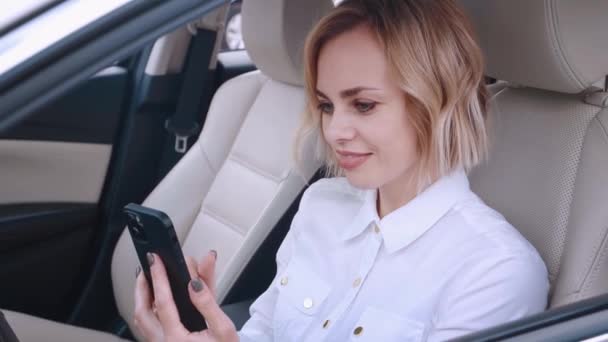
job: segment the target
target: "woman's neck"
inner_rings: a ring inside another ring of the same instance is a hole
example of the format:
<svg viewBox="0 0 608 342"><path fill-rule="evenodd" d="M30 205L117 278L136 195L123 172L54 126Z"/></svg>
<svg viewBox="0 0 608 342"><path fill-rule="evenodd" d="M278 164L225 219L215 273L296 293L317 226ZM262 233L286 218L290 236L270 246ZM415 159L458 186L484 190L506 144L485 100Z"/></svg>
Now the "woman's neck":
<svg viewBox="0 0 608 342"><path fill-rule="evenodd" d="M415 172L409 171L393 180L383 185L378 189L376 206L379 217L382 218L399 208L405 205L417 196L417 178ZM434 172L431 180L431 184L437 180L437 176Z"/></svg>

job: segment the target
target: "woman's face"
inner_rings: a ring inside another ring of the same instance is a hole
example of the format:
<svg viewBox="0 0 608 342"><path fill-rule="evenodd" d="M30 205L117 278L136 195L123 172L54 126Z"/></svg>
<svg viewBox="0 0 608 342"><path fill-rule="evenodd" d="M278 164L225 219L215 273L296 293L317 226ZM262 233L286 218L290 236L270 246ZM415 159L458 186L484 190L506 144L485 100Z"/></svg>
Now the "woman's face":
<svg viewBox="0 0 608 342"><path fill-rule="evenodd" d="M414 130L408 119L408 113L404 93L392 77L382 47L368 28L361 25L354 29L344 33L327 42L321 49L318 62L317 94L323 134L349 182L356 187L369 189L378 188L395 183L408 182L417 159L415 136Z"/></svg>

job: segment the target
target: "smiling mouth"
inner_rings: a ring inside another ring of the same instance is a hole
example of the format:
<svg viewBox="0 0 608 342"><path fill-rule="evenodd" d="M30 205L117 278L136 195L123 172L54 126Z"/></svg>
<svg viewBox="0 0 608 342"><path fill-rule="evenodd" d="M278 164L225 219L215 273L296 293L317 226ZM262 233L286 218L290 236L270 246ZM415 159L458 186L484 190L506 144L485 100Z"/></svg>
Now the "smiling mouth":
<svg viewBox="0 0 608 342"><path fill-rule="evenodd" d="M361 165L368 160L372 153L361 153L346 151L336 151L339 166L346 170L353 170Z"/></svg>

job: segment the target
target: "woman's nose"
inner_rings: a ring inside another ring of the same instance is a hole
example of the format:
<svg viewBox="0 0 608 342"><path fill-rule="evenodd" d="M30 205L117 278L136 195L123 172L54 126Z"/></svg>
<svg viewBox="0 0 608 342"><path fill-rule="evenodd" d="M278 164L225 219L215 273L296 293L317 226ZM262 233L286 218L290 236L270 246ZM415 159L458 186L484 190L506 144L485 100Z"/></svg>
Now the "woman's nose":
<svg viewBox="0 0 608 342"><path fill-rule="evenodd" d="M338 142L352 140L356 135L356 131L353 125L353 123L349 115L341 111L336 108L336 109L332 115L328 117L325 127L326 127L326 139L331 141Z"/></svg>

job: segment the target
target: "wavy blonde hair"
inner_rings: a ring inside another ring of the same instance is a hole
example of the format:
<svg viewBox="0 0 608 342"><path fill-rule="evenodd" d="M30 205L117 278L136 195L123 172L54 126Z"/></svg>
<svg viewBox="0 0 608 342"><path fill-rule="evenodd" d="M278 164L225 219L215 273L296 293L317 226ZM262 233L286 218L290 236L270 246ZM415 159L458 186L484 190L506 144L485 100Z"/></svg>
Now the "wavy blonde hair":
<svg viewBox="0 0 608 342"><path fill-rule="evenodd" d="M416 133L418 159L417 168L417 183L419 192L431 183L431 169L439 177L461 167L468 171L487 156L488 140L486 130L486 116L488 95L484 80L484 62L481 50L475 38L470 22L454 0L345 0L319 21L306 38L304 62L307 108L297 134L295 144L296 160L300 161L300 152L304 141L311 137L317 140L317 157L325 161L328 175L335 176L342 174L331 150L321 134L321 115L317 109L318 101L316 93L318 56L321 50L326 43L339 35L360 25L366 25L375 35L383 47L389 65L405 95L410 119Z"/></svg>

